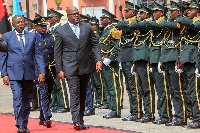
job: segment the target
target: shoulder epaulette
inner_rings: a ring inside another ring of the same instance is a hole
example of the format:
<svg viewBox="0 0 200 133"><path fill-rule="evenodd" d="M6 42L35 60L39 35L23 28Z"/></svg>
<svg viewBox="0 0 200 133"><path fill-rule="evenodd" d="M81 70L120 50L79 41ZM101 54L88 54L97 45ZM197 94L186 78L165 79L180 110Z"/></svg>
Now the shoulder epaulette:
<svg viewBox="0 0 200 133"><path fill-rule="evenodd" d="M152 18L148 18L143 21L152 21Z"/></svg>
<svg viewBox="0 0 200 133"><path fill-rule="evenodd" d="M133 22L136 22L137 18L136 20L136 16L135 16L131 18L128 18L128 20L129 24Z"/></svg>
<svg viewBox="0 0 200 133"><path fill-rule="evenodd" d="M177 22L176 24L179 29L181 27L180 24L180 23Z"/></svg>
<svg viewBox="0 0 200 133"><path fill-rule="evenodd" d="M165 21L165 17L160 17L157 21L156 19L156 23L158 23L162 21Z"/></svg>
<svg viewBox="0 0 200 133"><path fill-rule="evenodd" d="M194 17L193 19L193 23L197 22L195 21L200 21L200 17Z"/></svg>
<svg viewBox="0 0 200 133"><path fill-rule="evenodd" d="M111 31L111 34L114 39L120 39L121 38L121 34L120 31L115 28L114 27Z"/></svg>

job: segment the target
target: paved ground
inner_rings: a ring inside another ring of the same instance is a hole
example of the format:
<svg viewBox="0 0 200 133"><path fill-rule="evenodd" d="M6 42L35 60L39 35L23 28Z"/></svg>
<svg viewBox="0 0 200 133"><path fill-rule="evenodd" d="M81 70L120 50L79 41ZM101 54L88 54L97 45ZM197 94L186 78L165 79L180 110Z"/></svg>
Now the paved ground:
<svg viewBox="0 0 200 133"><path fill-rule="evenodd" d="M120 119L119 118L115 119L111 119L107 120L102 118L102 116L110 112L108 111L110 110L104 110L96 109L96 115L84 117L85 123L86 125L101 126L109 127L114 128L120 129L127 130L135 131L145 133L192 133L200 133L200 129L191 130L185 129L181 127L167 127L164 125L157 125L150 123L145 123L145 124L133 122L124 122ZM0 113L13 113L12 102L12 94L10 88L6 86L3 86L2 79L0 79ZM53 114L52 120L56 121L69 122L71 123L72 122L71 117L71 113L67 112L69 113L53 113L52 116ZM124 97L124 108L122 111L122 117L129 115L129 108L128 97L126 92L125 90ZM37 111L33 111L30 115L31 118L38 118L39 114L39 112ZM158 117L157 113L156 112L156 117Z"/></svg>

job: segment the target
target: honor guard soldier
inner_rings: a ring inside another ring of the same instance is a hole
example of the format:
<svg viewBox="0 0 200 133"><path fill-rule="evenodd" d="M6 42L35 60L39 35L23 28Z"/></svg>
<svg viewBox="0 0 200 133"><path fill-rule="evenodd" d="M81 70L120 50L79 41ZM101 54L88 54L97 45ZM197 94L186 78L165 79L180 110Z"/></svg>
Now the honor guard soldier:
<svg viewBox="0 0 200 133"><path fill-rule="evenodd" d="M34 24L33 24L31 19L24 17L25 19L25 27L28 27L28 31L30 31L34 28Z"/></svg>
<svg viewBox="0 0 200 133"><path fill-rule="evenodd" d="M128 24L137 22L136 15L137 10L139 10L139 7L130 2L126 1L125 0L126 6L124 10L125 14L125 17L127 21L123 21L119 22L118 23L116 27L122 30L121 39L119 45L119 51L118 55L119 67L121 67L125 78L126 88L129 97L130 109L130 115L121 119L124 121L135 121L136 119L140 119L142 115L142 111L141 98L139 94L139 91L137 83L137 75L132 75L131 72L131 68L133 64L133 60L134 54L133 56L134 49L135 33L136 32L131 30L122 28L124 25L128 26Z"/></svg>
<svg viewBox="0 0 200 133"><path fill-rule="evenodd" d="M164 41L162 45L160 60L159 64L158 65L158 70L163 73L163 64L164 66L164 70L166 78L166 82L169 88L174 108L175 112L174 117L175 117L173 121L164 125L169 126L180 126L185 125L187 121L185 103L183 93L183 85L181 81L181 76L180 72L183 71L179 68L181 68L179 64L178 58L180 50L180 24L175 20L181 15L180 11L181 11L180 5L178 3L171 1L170 14L170 19L167 21L162 21L158 24L164 29L166 29L165 34Z"/></svg>
<svg viewBox="0 0 200 133"><path fill-rule="evenodd" d="M55 113L61 113L68 112L70 111L69 104L68 95L65 81L59 79L58 75L55 76L55 81L52 94L51 105L51 111ZM50 24L50 28L48 29L48 33L54 35L58 27L59 28L61 25L60 20L64 15L52 9L49 11L48 12L48 21ZM55 62L54 64L51 65L55 65Z"/></svg>
<svg viewBox="0 0 200 133"><path fill-rule="evenodd" d="M101 102L102 96L103 84L102 77L100 72L94 72L92 75L92 82L93 90L95 94L95 99L94 108L98 108L100 107L102 103ZM99 35L99 20L95 17L97 16L95 16L91 18L90 22L93 30L97 39L99 40L100 36Z"/></svg>
<svg viewBox="0 0 200 133"><path fill-rule="evenodd" d="M192 0L189 6L189 10L187 16L189 17L179 17L176 19L180 24L184 26L183 30L183 34L181 44L181 51L180 55L181 63L183 67L183 71L186 73L187 81L188 85L187 90L188 95L191 102L192 113L193 117L193 122L189 123L185 127L189 129L200 128L200 115L199 94L199 90L197 87L197 78L195 75L195 69L198 76L199 72L199 66L196 70L196 66L198 65L198 44L200 41L200 19L199 15L200 11L200 6L197 2L196 0Z"/></svg>
<svg viewBox="0 0 200 133"><path fill-rule="evenodd" d="M140 21L135 23L130 23L128 28L130 28L132 30L137 30L136 32L136 36L134 42L134 50L133 61L134 63L131 69L131 71L134 75L134 72L132 71L136 71L137 77L137 85L142 87L139 88L140 96L143 97L144 109L145 113L142 117L141 119L137 119L136 122L143 122L141 123L147 122L151 122L155 120L154 114L155 112L155 92L153 84L153 81L151 77L149 61L150 60L150 56L149 43L151 34L151 30L148 30L147 26L148 22L152 20L150 17L150 16L152 12L150 9L143 5L142 5L139 11L140 12L139 17Z"/></svg>
<svg viewBox="0 0 200 133"><path fill-rule="evenodd" d="M110 102L109 104L109 108L112 110L110 111L112 112L102 117L107 119L112 118L120 118L121 116L121 109L120 104L122 96L120 81L121 82L119 75L119 68L117 60L119 40L121 36L120 30L119 32L116 28L113 28L112 23L112 19L116 18L116 16L104 9L102 9L101 24L104 28L104 29L101 36L99 41L103 58L103 65L102 72L102 76L104 80L104 86L106 86L104 92L108 91L107 92L107 94L105 94L105 99L106 99Z"/></svg>
<svg viewBox="0 0 200 133"><path fill-rule="evenodd" d="M50 128L51 127L51 123L50 118L52 117L50 109L50 101L51 93L53 89L53 86L55 78L56 73L54 65L52 68L51 65L53 61L54 63L54 37L51 35L46 33L47 31L47 27L48 23L46 21L47 18L43 17L38 17L33 20L33 24L34 22L36 26L35 27L37 32L36 33L36 39L38 42L41 53L42 52L44 60L46 73L45 76L45 81L43 85L39 85L37 80L35 80L35 84L37 89L39 90L41 98L39 99L41 99L40 103L41 103L40 115L39 119L40 119L39 125L43 125L48 127L46 128ZM36 68L36 73L35 71L36 78L38 75L38 68Z"/></svg>
<svg viewBox="0 0 200 133"><path fill-rule="evenodd" d="M155 124L164 124L172 121L172 108L169 90L168 86L166 84L166 80L165 73L159 73L158 70L158 65L161 53L161 46L163 43L164 36L165 34L164 29L160 28L159 26L159 22L164 21L166 21L165 13L167 12L167 8L160 4L154 1L154 8L152 9L154 12L154 19L153 21L149 21L149 29L152 30L151 39L150 44L151 42L150 53L150 64L152 68L152 74L154 82L158 97L157 104L157 108L159 116L159 118L152 122Z"/></svg>

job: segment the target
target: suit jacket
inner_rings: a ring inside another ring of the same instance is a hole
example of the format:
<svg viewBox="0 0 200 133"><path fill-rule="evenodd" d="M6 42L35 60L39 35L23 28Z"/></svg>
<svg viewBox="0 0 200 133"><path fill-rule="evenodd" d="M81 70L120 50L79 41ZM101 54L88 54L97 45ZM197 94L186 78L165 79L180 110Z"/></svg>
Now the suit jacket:
<svg viewBox="0 0 200 133"><path fill-rule="evenodd" d="M1 75L2 77L7 76L8 76L10 80L22 80L23 78L26 80L34 80L35 72L35 68L34 57L38 65L38 68L40 73L45 73L45 67L43 57L41 52L40 51L34 34L30 32L24 32L25 40L24 52L22 50L15 31L11 31L6 33L1 36L8 45L8 52L6 53L0 53L0 59Z"/></svg>
<svg viewBox="0 0 200 133"><path fill-rule="evenodd" d="M54 39L52 35L48 34L45 35L45 42L36 32L36 38L41 52L42 52L44 60L45 68L46 72L45 77L45 79L49 79L52 75L52 73L55 78L55 66L51 66L51 73L49 69L49 64L55 64L51 62L55 61L54 60ZM35 78L37 79L40 73L39 72L37 62L34 63L36 63Z"/></svg>
<svg viewBox="0 0 200 133"><path fill-rule="evenodd" d="M88 24L80 22L79 24L80 32L80 36L78 40L76 36L71 28L68 23L58 28L55 34L55 40L54 55L56 64L56 68L57 72L63 71L65 72L65 76L74 75L78 75L89 74L93 72L95 67L95 59L96 61L100 61L103 59L102 58L99 45L98 46L98 41L92 29L90 24Z"/></svg>

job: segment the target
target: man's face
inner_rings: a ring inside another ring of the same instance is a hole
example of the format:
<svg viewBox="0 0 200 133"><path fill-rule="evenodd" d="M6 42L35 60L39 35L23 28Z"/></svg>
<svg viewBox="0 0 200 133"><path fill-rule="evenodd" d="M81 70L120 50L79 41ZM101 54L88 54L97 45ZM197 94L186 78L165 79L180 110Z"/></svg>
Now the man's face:
<svg viewBox="0 0 200 133"><path fill-rule="evenodd" d="M157 10L155 10L154 13L154 18L157 20L164 15L163 11Z"/></svg>
<svg viewBox="0 0 200 133"><path fill-rule="evenodd" d="M125 18L127 19L133 17L135 15L134 10L125 10Z"/></svg>
<svg viewBox="0 0 200 133"><path fill-rule="evenodd" d="M109 25L109 24L111 21L112 20L106 17L105 18L101 18L101 25L105 27L108 25Z"/></svg>
<svg viewBox="0 0 200 133"><path fill-rule="evenodd" d="M18 33L22 33L22 32L24 29L25 25L24 18L20 16L21 17L16 17L12 23L12 25Z"/></svg>
<svg viewBox="0 0 200 133"><path fill-rule="evenodd" d="M35 27L37 32L41 34L45 34L47 31L47 26L45 25L36 25L36 27Z"/></svg>
<svg viewBox="0 0 200 133"><path fill-rule="evenodd" d="M91 28L92 26L93 31L97 31L97 25L95 24L91 24Z"/></svg>
<svg viewBox="0 0 200 133"><path fill-rule="evenodd" d="M148 14L144 12L140 12L139 17L140 21L142 21L147 18L148 18Z"/></svg>
<svg viewBox="0 0 200 133"><path fill-rule="evenodd" d="M68 17L68 21L73 24L78 24L80 21L80 15L78 9L73 8L75 9L69 11L67 15Z"/></svg>
<svg viewBox="0 0 200 133"><path fill-rule="evenodd" d="M55 17L50 17L48 20L49 23L54 25L55 24L57 23L58 19L58 17L57 17L53 16Z"/></svg>
<svg viewBox="0 0 200 133"><path fill-rule="evenodd" d="M188 12L188 18L192 19L197 16L198 16L199 12L199 10L195 8L190 8Z"/></svg>
<svg viewBox="0 0 200 133"><path fill-rule="evenodd" d="M29 31L33 29L33 24L31 23L25 23L26 26L24 27L28 27L28 31Z"/></svg>
<svg viewBox="0 0 200 133"><path fill-rule="evenodd" d="M173 20L177 17L180 16L180 11L176 10L171 10L170 13L170 19Z"/></svg>

